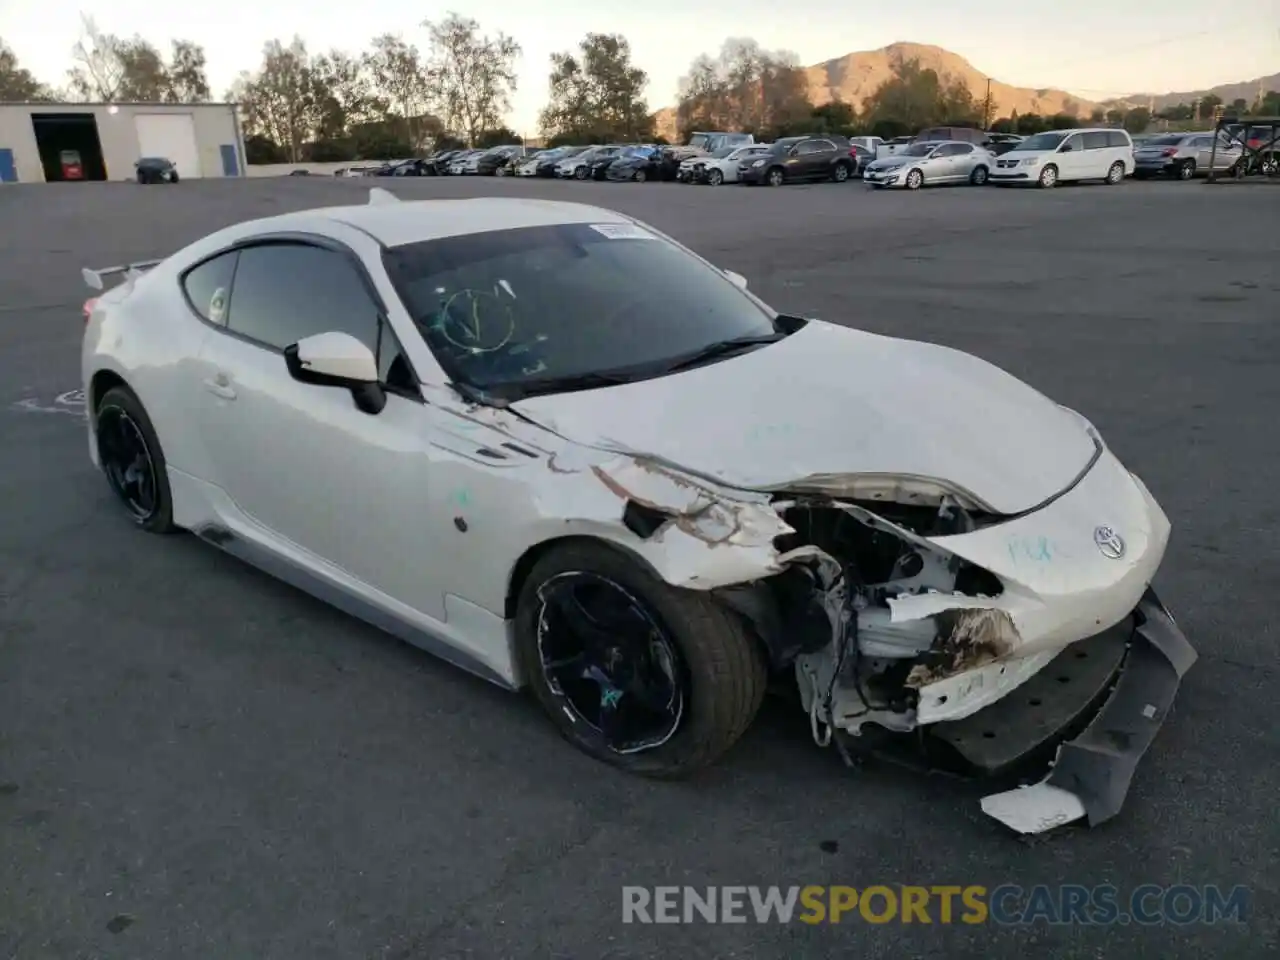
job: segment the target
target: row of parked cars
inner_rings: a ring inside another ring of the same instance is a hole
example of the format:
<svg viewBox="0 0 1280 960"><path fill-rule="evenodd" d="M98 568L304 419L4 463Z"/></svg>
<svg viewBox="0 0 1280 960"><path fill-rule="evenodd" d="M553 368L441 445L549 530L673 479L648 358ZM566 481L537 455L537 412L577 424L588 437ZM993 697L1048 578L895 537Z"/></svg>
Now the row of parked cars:
<svg viewBox="0 0 1280 960"><path fill-rule="evenodd" d="M1048 188L1062 182L1095 180L1115 184L1128 177L1171 176L1185 181L1213 170L1218 173L1276 172L1247 170L1246 152L1233 131L1177 133L1135 138L1118 128L1093 128L1050 131L1026 137L958 127L935 127L898 139L814 134L782 138L770 143L757 143L749 133L698 132L679 148L649 144L602 144L531 150L519 144L484 149L443 151L425 158L391 162L372 169L339 171L345 176L445 176L484 175L605 181L674 181L715 186L733 184L780 186L790 183L826 181L841 183L859 178L870 188L918 189L925 186L952 184L1025 184Z"/></svg>

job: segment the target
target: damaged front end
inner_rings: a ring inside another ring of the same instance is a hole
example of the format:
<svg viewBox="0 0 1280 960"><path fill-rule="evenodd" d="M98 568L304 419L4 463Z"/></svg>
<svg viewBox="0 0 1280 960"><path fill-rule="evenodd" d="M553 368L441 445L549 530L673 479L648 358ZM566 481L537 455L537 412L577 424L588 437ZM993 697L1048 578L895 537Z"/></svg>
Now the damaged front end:
<svg viewBox="0 0 1280 960"><path fill-rule="evenodd" d="M717 589L714 594L752 623L764 641L776 670L792 670L817 744L884 752L963 775L1007 776L1044 761L1051 771L1043 783L984 798L983 810L1020 833L1039 833L1082 818L1095 826L1118 813L1137 763L1152 741L1195 654L1149 586L1167 540L1167 520L1134 477L1147 516L1128 563L1106 567L1064 545L1065 537L1032 536L1026 523L997 514L960 492L918 481L865 488L865 483L777 493L771 505L790 532L775 537L777 575ZM1005 561L982 566L960 555L960 546L980 545L966 553L1000 559L990 544L1005 545ZM1109 455L1101 469L1128 475ZM1069 521L1073 505L1061 508Z"/></svg>

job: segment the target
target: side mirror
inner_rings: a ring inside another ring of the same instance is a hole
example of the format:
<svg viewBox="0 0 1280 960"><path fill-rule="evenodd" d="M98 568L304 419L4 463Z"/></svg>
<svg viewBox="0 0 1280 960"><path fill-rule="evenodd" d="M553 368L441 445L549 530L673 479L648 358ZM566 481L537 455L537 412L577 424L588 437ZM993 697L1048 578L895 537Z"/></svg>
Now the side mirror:
<svg viewBox="0 0 1280 960"><path fill-rule="evenodd" d="M1070 143L1064 143L1059 149L1059 153L1073 152L1074 148Z"/></svg>
<svg viewBox="0 0 1280 960"><path fill-rule="evenodd" d="M748 286L748 280L743 276L733 271L725 270L722 273L736 286L742 290L746 290Z"/></svg>
<svg viewBox="0 0 1280 960"><path fill-rule="evenodd" d="M303 383L349 389L358 408L367 413L379 413L386 405L386 396L379 383L376 359L369 347L348 333L328 332L307 337L286 348L284 354L287 369L294 379Z"/></svg>

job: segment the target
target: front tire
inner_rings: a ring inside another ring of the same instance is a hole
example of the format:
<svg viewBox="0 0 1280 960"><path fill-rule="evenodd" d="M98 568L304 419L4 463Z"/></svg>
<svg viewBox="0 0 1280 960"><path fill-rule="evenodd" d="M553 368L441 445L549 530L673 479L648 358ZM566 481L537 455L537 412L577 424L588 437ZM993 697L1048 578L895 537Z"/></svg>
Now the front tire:
<svg viewBox="0 0 1280 960"><path fill-rule="evenodd" d="M534 695L563 736L580 749L603 762L646 776L668 778L682 777L715 762L736 743L756 715L766 688L767 674L760 647L737 616L702 592L670 587L618 549L600 542L577 542L556 547L534 566L519 595L515 629L516 656Z"/></svg>
<svg viewBox="0 0 1280 960"><path fill-rule="evenodd" d="M1186 181L1190 180L1195 177L1196 169L1196 163L1192 160L1188 159L1183 161L1179 166L1177 170L1177 176L1179 180Z"/></svg>
<svg viewBox="0 0 1280 960"><path fill-rule="evenodd" d="M580 167L575 170L573 175L575 179L582 181L587 179L588 173L587 169L584 167Z"/></svg>
<svg viewBox="0 0 1280 960"><path fill-rule="evenodd" d="M633 180L638 183L644 183L647 179L647 175L646 171L642 169L638 169L633 176Z"/></svg>
<svg viewBox="0 0 1280 960"><path fill-rule="evenodd" d="M913 169L908 174L905 180L905 186L910 190L917 190L921 188L924 179L922 172L918 169Z"/></svg>
<svg viewBox="0 0 1280 960"><path fill-rule="evenodd" d="M707 175L707 182L709 185L716 186L723 184L724 180L724 175L721 170L713 168Z"/></svg>
<svg viewBox="0 0 1280 960"><path fill-rule="evenodd" d="M785 182L785 171L780 167L774 167L768 171L766 179L767 184L772 187L781 187Z"/></svg>
<svg viewBox="0 0 1280 960"><path fill-rule="evenodd" d="M100 462L109 484L135 524L147 532L162 534L174 532L172 497L162 447L147 413L138 399L128 388L120 386L107 390L94 413L95 436Z"/></svg>
<svg viewBox="0 0 1280 960"><path fill-rule="evenodd" d="M1055 165L1049 164L1042 169L1037 182L1039 187L1043 189L1050 189L1056 186L1058 182L1058 170Z"/></svg>

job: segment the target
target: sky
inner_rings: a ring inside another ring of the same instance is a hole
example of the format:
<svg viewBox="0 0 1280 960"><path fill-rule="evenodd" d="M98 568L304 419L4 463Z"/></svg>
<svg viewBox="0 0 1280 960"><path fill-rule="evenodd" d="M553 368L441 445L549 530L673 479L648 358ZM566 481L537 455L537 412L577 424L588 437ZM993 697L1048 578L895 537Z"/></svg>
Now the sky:
<svg viewBox="0 0 1280 960"><path fill-rule="evenodd" d="M318 3L313 0L225 0L213 4L143 0L0 0L0 37L42 82L64 85L82 13L93 16L102 30L122 36L139 34L165 51L171 38L191 39L205 47L211 90L220 98L240 70L257 68L265 41L301 36L313 54L335 48L356 53L378 34L394 32L425 50L428 38L420 22L454 11L477 19L486 32L505 32L522 45L518 87L507 123L522 135L535 136L537 114L546 101L550 54L572 48L588 32L623 33L631 43L634 62L649 73L648 99L651 110L674 103L679 79L697 54L715 52L728 37L754 37L764 48L791 50L807 65L900 41L934 44L958 53L995 80L1023 87L1055 87L1095 101L1127 94L1193 90L1280 72L1280 0L1234 0L1219 7L1199 0L1075 0L1062 6L1063 16L1047 15L1042 3L1001 4L998 15L990 15L990 3L925 0L878 6L873 16L856 4L812 7L808 16L788 16L789 5L770 0L739 0L729 5L668 0L614 4L592 0L499 4L461 0L415 7L400 0Z"/></svg>

